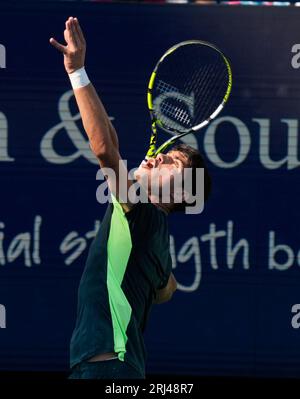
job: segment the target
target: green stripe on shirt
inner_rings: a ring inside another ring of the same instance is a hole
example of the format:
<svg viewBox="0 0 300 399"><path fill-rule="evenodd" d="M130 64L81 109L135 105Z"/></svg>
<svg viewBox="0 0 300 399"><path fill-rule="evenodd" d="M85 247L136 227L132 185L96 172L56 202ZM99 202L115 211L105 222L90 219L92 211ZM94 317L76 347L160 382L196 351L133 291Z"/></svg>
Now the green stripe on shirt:
<svg viewBox="0 0 300 399"><path fill-rule="evenodd" d="M108 266L107 271L107 283L109 298L110 309L112 318L114 339L114 350L118 355L119 360L124 361L124 356L126 352L126 345L128 338L126 332L131 317L132 309L121 287L122 282L125 273L132 247L132 241L129 226L123 209L114 196L112 196L112 200L114 207L111 220L107 249Z"/></svg>

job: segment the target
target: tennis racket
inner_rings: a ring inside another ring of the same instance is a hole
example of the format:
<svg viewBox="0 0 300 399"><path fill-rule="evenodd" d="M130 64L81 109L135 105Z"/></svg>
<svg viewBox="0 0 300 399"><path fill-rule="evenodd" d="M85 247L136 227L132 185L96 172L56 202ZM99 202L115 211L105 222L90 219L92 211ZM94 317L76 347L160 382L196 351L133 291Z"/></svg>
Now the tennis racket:
<svg viewBox="0 0 300 399"><path fill-rule="evenodd" d="M220 113L228 99L231 91L232 81L232 73L229 61L217 47L210 43L198 40L191 40L178 43L165 52L156 65L151 75L148 86L147 101L151 119L152 131L149 148L146 155L146 159L155 157L184 136L198 131L204 127ZM160 128L173 136L157 148L157 128Z"/></svg>

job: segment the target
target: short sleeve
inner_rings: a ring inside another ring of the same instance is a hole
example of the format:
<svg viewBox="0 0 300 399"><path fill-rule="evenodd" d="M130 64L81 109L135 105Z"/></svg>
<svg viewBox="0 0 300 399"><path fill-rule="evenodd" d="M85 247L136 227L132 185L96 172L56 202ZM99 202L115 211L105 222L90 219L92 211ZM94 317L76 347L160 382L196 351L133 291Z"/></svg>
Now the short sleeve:
<svg viewBox="0 0 300 399"><path fill-rule="evenodd" d="M172 269L172 259L170 253L170 245L169 232L166 224L164 218L159 222L161 222L159 228L156 233L156 237L154 247L155 252L155 256L157 261L159 281L157 289L161 289L165 288L168 282Z"/></svg>
<svg viewBox="0 0 300 399"><path fill-rule="evenodd" d="M129 223L132 236L133 248L133 255L135 259L135 263L141 265L143 272L147 277L147 279L151 284L154 290L164 288L167 284L172 268L172 261L170 253L170 240L168 224L168 217L166 213L153 204L140 202L135 205L132 210L126 213L125 216Z"/></svg>
<svg viewBox="0 0 300 399"><path fill-rule="evenodd" d="M171 274L172 268L172 262L170 254L167 260L165 261L166 263L163 267L162 265L163 273L161 280L161 283L158 288L158 289L162 289L166 287L168 283L169 278Z"/></svg>

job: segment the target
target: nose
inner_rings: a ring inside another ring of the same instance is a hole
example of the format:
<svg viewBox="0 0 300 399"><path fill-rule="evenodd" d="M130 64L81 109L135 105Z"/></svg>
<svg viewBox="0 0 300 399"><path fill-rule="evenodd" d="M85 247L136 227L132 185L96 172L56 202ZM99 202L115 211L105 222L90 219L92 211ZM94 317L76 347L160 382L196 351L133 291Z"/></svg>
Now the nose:
<svg viewBox="0 0 300 399"><path fill-rule="evenodd" d="M155 166L155 158L150 158L146 160L145 161L145 165L150 168L154 168Z"/></svg>

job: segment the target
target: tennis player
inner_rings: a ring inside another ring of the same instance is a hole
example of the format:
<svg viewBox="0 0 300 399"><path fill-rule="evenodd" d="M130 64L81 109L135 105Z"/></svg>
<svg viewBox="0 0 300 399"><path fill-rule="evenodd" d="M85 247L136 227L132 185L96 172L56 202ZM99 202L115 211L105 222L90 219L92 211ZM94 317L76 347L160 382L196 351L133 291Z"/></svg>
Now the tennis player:
<svg viewBox="0 0 300 399"><path fill-rule="evenodd" d="M120 182L126 187L126 195L133 183L128 174L120 155L117 135L99 98L85 71L86 42L77 18L70 17L66 22L64 33L65 45L59 43L52 37L49 42L63 54L65 68L70 78L85 130L92 150L98 160L102 170L114 170L116 182L107 174L107 183L111 192L112 200L107 209L98 232L90 248L84 271L80 283L78 295L77 321L71 340L70 351L71 379L145 379L145 361L146 355L143 334L152 305L169 301L177 287L176 281L171 271L172 265L169 249L169 233L167 219L168 214L175 211L184 210L186 205L184 195L181 203L174 203L172 195L169 203L163 203L160 197L149 191L147 195L151 201L132 203L126 196L122 197L119 187L121 176L125 176L125 181ZM164 170L167 177L183 171L185 167L205 167L205 198L209 195L210 179L199 152L185 145L179 145L166 154L160 154L155 158L142 163L135 174L138 181L140 176L151 175L151 171ZM149 189L147 184L144 189Z"/></svg>

